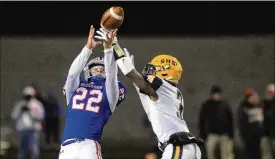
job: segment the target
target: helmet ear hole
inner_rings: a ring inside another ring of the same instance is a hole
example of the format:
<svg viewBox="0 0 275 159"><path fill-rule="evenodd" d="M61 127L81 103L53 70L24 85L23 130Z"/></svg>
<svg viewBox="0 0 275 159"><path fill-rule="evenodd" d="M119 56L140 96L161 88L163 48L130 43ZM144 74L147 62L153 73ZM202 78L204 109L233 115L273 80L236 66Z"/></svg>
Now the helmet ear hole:
<svg viewBox="0 0 275 159"><path fill-rule="evenodd" d="M164 77L168 75L169 74L160 74Z"/></svg>

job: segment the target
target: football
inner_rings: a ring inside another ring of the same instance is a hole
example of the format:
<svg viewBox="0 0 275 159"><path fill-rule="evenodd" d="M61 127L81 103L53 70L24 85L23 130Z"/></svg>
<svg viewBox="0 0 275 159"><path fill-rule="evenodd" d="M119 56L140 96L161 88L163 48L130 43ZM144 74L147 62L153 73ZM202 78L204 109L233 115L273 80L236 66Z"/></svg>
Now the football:
<svg viewBox="0 0 275 159"><path fill-rule="evenodd" d="M124 17L124 11L122 7L116 6L112 6L114 7L109 8L103 15L101 19L101 24L100 22L101 27L105 29L110 31L116 29L118 29L121 25L123 23Z"/></svg>

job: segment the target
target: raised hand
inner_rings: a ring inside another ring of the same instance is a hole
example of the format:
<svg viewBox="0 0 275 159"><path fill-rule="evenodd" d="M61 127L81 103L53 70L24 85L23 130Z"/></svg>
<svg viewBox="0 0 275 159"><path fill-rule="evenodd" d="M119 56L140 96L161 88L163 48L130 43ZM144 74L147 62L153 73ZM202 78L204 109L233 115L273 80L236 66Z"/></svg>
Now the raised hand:
<svg viewBox="0 0 275 159"><path fill-rule="evenodd" d="M124 48L124 52L126 56L126 57L130 58L133 66L135 66L134 61L134 55L131 55L127 49L128 48Z"/></svg>
<svg viewBox="0 0 275 159"><path fill-rule="evenodd" d="M102 42L101 41L97 42L94 40L94 34L95 30L93 26L94 25L91 25L89 34L86 46L87 48L91 49L91 50L96 48L97 46L102 44Z"/></svg>
<svg viewBox="0 0 275 159"><path fill-rule="evenodd" d="M96 36L94 37L103 42L103 45L104 49L108 49L112 47L112 44L117 41L116 34L117 36L116 32L117 34L117 29L115 30L113 30L109 33L102 30L102 28L99 30L95 32L99 35Z"/></svg>

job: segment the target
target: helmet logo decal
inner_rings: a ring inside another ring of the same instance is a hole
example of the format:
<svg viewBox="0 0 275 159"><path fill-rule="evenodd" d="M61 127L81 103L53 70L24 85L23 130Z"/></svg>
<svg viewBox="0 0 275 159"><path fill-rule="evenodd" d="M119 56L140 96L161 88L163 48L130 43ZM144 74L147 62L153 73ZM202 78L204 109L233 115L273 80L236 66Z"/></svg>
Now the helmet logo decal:
<svg viewBox="0 0 275 159"><path fill-rule="evenodd" d="M177 62L174 61L169 59L161 59L161 63L164 64L162 63L167 63L171 64L175 66L177 65Z"/></svg>

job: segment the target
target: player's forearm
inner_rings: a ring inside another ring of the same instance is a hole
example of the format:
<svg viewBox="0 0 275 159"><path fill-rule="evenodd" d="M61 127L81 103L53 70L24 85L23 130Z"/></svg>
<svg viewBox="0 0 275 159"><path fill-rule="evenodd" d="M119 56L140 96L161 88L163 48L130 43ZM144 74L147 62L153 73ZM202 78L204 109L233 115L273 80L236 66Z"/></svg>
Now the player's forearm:
<svg viewBox="0 0 275 159"><path fill-rule="evenodd" d="M106 88L106 92L111 110L113 111L115 107L119 97L119 90L117 74L118 70L115 60L114 55L113 49L112 47L109 49L105 49L104 52L104 61L106 76L106 84L105 82Z"/></svg>
<svg viewBox="0 0 275 159"><path fill-rule="evenodd" d="M117 51L115 48L116 54L119 58L117 60L117 64L119 68L120 68L124 75L131 79L134 84L144 93L148 95L157 99L158 97L157 93L155 91L143 78L136 70L129 58L128 58L124 56L124 52L119 48L117 48Z"/></svg>
<svg viewBox="0 0 275 159"><path fill-rule="evenodd" d="M126 75L128 78L132 80L132 81L136 86L137 87L143 92L148 95L152 97L158 97L157 93L156 92L143 78L134 68L133 70L132 70L127 74Z"/></svg>
<svg viewBox="0 0 275 159"><path fill-rule="evenodd" d="M68 77L78 77L81 73L87 62L89 58L92 53L92 50L89 49L85 46L82 50L81 52L76 58L73 62L69 70Z"/></svg>
<svg viewBox="0 0 275 159"><path fill-rule="evenodd" d="M155 98L151 100L157 100L158 98L158 96L154 89L146 82L140 74L136 71L134 66L130 58L125 56L125 54L118 44L117 44L113 46L115 51L115 55L117 60L117 64L123 73L125 75L132 80L133 83L144 93L148 95L153 98Z"/></svg>
<svg viewBox="0 0 275 159"><path fill-rule="evenodd" d="M70 98L72 94L77 88L79 85L80 80L79 79L81 73L87 62L89 58L92 53L92 50L89 49L85 46L82 50L81 52L76 58L73 62L69 70L66 82L64 87L65 91L67 104L69 103Z"/></svg>
<svg viewBox="0 0 275 159"><path fill-rule="evenodd" d="M118 69L115 61L113 47L112 47L108 49L104 49L104 62L106 75L106 77L108 72L108 76L113 76L114 74L117 75L117 73Z"/></svg>

